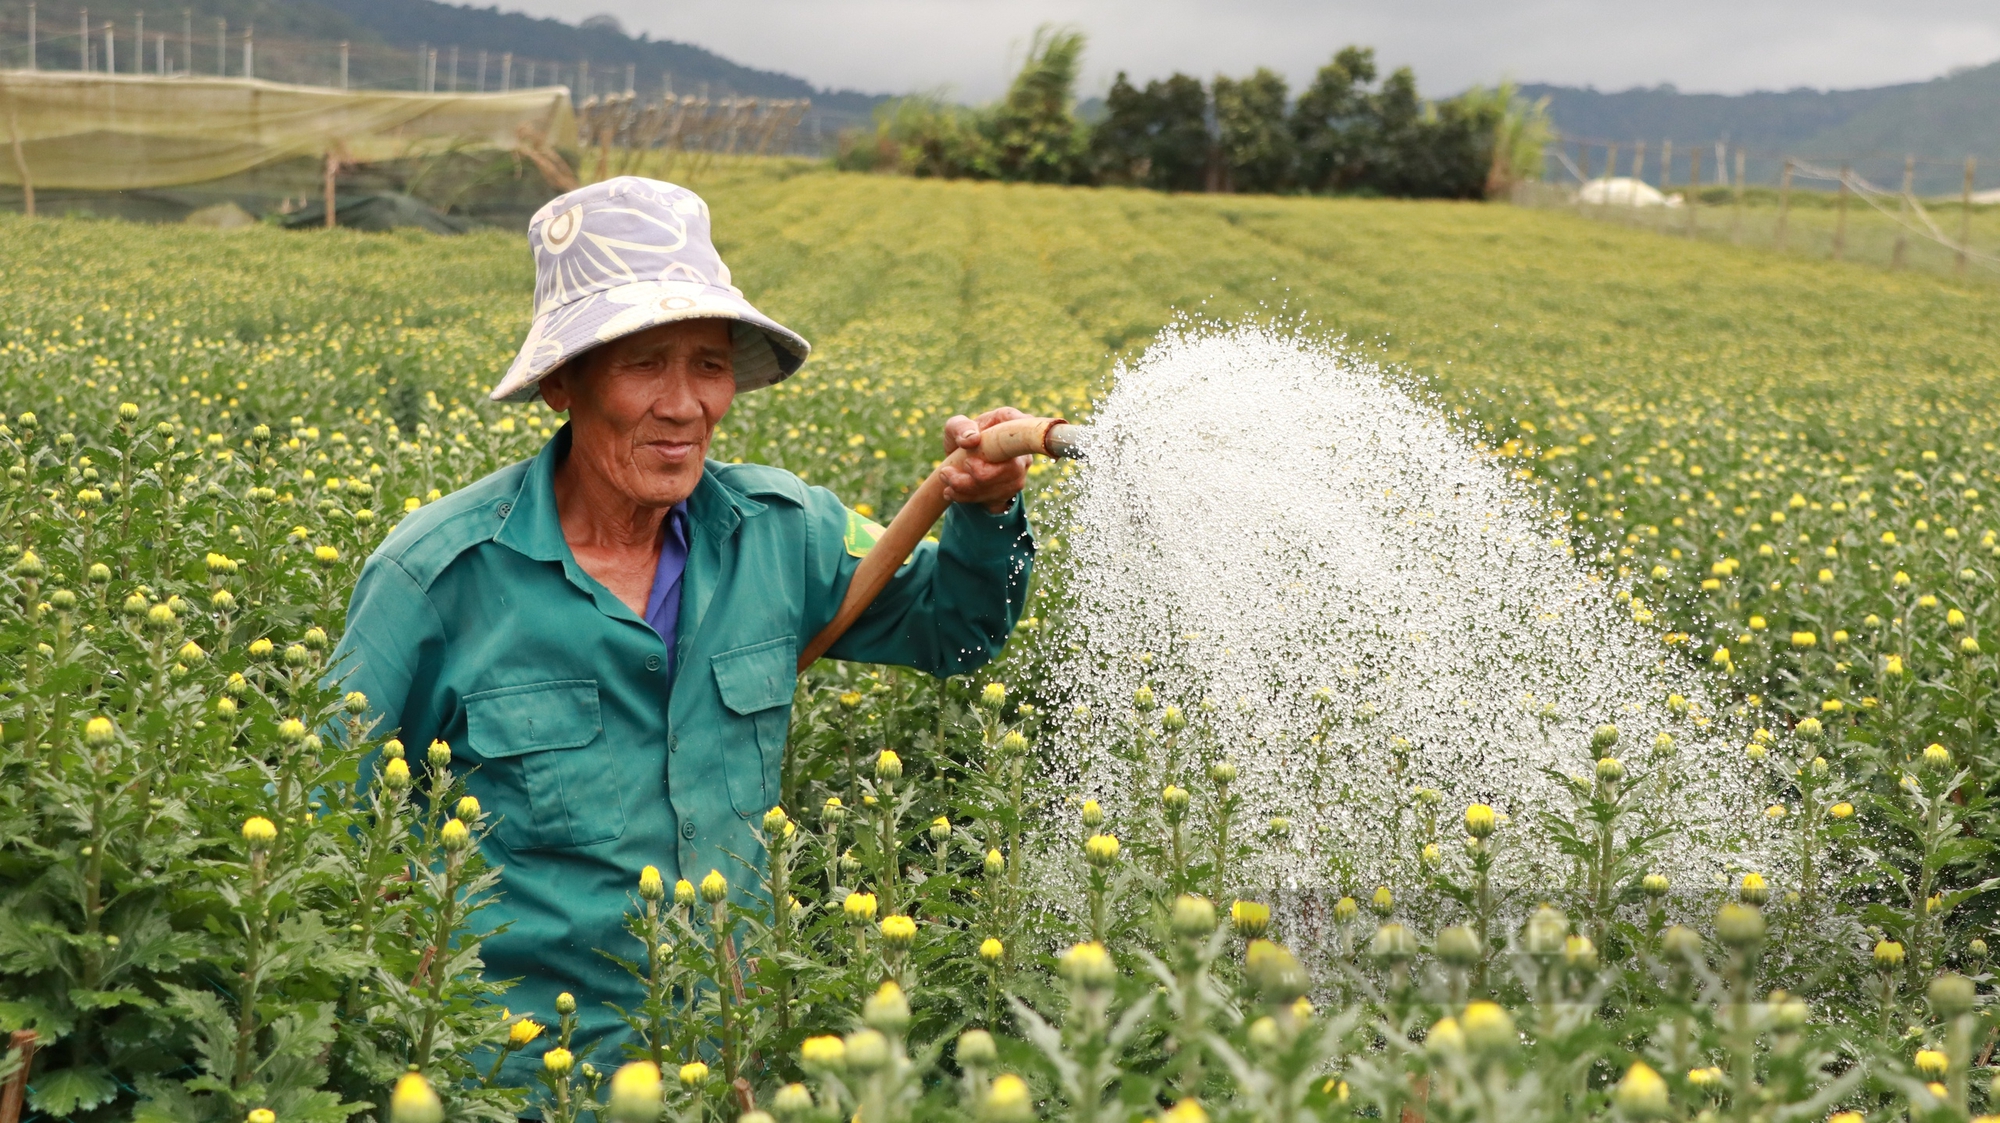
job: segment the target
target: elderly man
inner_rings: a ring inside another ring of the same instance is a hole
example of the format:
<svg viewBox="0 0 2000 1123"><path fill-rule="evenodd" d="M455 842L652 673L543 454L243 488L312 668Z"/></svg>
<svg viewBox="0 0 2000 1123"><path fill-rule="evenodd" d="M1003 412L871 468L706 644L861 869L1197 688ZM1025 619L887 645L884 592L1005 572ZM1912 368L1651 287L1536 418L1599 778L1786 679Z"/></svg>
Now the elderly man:
<svg viewBox="0 0 2000 1123"><path fill-rule="evenodd" d="M506 1000L512 1009L551 1019L559 992L577 996L581 1041L606 1040L600 1059L616 1060L624 1028L604 1003L636 1009L642 990L600 950L632 959L642 953L621 925L643 866L697 881L716 868L742 893L762 853L752 827L777 801L799 650L832 617L875 528L830 493L777 468L706 460L716 427L738 395L794 374L809 351L805 340L748 304L711 244L706 203L674 184L626 177L572 191L541 208L528 230L537 270L533 326L493 400L541 399L569 420L534 458L503 469L409 516L368 560L354 593L336 667L421 763L432 740L443 741L492 828L481 848L502 873L500 898L481 915L482 927L506 924L483 948L489 976L521 980ZM950 675L978 668L999 650L1022 610L1034 549L1020 499L1026 458L995 465L974 459L947 479L952 506L936 542L924 544L830 654ZM976 445L981 428L1020 414L1000 410L945 423L946 449Z"/></svg>

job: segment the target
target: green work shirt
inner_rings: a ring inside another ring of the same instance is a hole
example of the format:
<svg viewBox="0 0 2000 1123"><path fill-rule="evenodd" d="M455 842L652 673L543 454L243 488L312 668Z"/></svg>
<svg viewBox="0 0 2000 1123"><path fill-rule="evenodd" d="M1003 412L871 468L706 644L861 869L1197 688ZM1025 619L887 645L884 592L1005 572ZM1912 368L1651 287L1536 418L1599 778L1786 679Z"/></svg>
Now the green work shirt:
<svg viewBox="0 0 2000 1123"><path fill-rule="evenodd" d="M533 459L507 467L408 516L369 558L353 594L333 673L367 696L379 733L396 732L419 771L433 738L450 744L454 766L491 825L481 850L502 871L499 898L476 917L481 930L504 926L482 949L489 978L519 978L508 1007L552 1023L558 993L576 995L582 1042L601 1040L599 1063L617 1062L626 1030L604 1003L637 1009L643 989L601 950L643 962L643 947L622 928L644 865L696 881L718 868L739 895L754 889L762 850L753 829L777 801L799 651L835 613L868 538L863 521L830 492L770 466L709 462L687 504L689 541L672 678L661 636L577 563L562 534L551 483L572 439L567 425ZM923 544L830 654L835 658L906 665L940 676L973 671L997 654L1023 609L1034 548L1019 499L1004 515L955 504L936 541ZM513 1077L528 1080L536 1058L516 1053Z"/></svg>

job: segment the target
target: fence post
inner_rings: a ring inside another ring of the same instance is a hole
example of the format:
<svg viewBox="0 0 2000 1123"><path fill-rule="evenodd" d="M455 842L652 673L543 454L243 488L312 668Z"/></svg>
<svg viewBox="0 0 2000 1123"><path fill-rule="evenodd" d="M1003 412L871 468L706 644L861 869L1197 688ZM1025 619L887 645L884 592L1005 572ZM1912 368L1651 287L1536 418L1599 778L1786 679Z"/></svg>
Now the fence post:
<svg viewBox="0 0 2000 1123"><path fill-rule="evenodd" d="M168 74L167 56L165 51L166 33L160 31L156 36L156 73L162 77Z"/></svg>
<svg viewBox="0 0 2000 1123"><path fill-rule="evenodd" d="M226 48L227 22L226 18L218 18L216 43L217 49L217 76L226 77Z"/></svg>
<svg viewBox="0 0 2000 1123"><path fill-rule="evenodd" d="M477 91L482 93L486 91L486 78L488 55L487 50L481 50L478 55L477 70Z"/></svg>
<svg viewBox="0 0 2000 1123"><path fill-rule="evenodd" d="M339 46L339 88L343 91L347 91L350 87L349 83L350 67L350 41L342 40Z"/></svg>
<svg viewBox="0 0 2000 1123"><path fill-rule="evenodd" d="M1697 237L1697 211L1699 203L1701 158L1702 150L1701 145L1696 145L1691 148L1690 155L1691 168L1690 173L1686 234L1691 239Z"/></svg>
<svg viewBox="0 0 2000 1123"><path fill-rule="evenodd" d="M325 155L323 191L324 229L333 230L336 225L336 182L340 163L337 153L330 149Z"/></svg>
<svg viewBox="0 0 2000 1123"><path fill-rule="evenodd" d="M506 92L511 90L511 80L513 68L513 52L505 52L502 57L501 70L502 70L500 91Z"/></svg>
<svg viewBox="0 0 2000 1123"><path fill-rule="evenodd" d="M1731 238L1733 244L1741 244L1745 196L1745 151L1740 145L1735 150L1734 185L1734 209Z"/></svg>
<svg viewBox="0 0 2000 1123"><path fill-rule="evenodd" d="M1665 196L1670 186L1672 170L1673 145L1671 139L1663 140L1661 151L1660 189L1663 196L1663 203L1660 210L1659 227L1662 232L1666 229L1668 208L1665 204Z"/></svg>
<svg viewBox="0 0 2000 1123"><path fill-rule="evenodd" d="M1631 172L1631 176L1635 181L1635 200L1636 198L1636 185L1643 182L1643 177L1647 144L1643 141L1635 141Z"/></svg>
<svg viewBox="0 0 2000 1123"><path fill-rule="evenodd" d="M105 74L116 74L115 55L115 22L108 20L103 24Z"/></svg>
<svg viewBox="0 0 2000 1123"><path fill-rule="evenodd" d="M37 58L37 5L30 3L28 10L28 70L33 71L38 69Z"/></svg>
<svg viewBox="0 0 2000 1123"><path fill-rule="evenodd" d="M248 78L254 78L254 25L247 25L245 34L243 56L243 77Z"/></svg>
<svg viewBox="0 0 2000 1123"><path fill-rule="evenodd" d="M1787 227L1793 163L1791 157L1786 157L1783 164L1779 190L1779 207L1775 235L1776 249L1780 252L1785 251L1787 242Z"/></svg>
<svg viewBox="0 0 2000 1123"><path fill-rule="evenodd" d="M1913 188L1914 162L1914 154L1906 154L1906 158L1902 188L1902 196L1899 202L1899 217L1906 217L1909 211ZM1907 227L1899 224L1893 251L1891 266L1892 270L1901 270L1905 264L1907 245Z"/></svg>
<svg viewBox="0 0 2000 1123"><path fill-rule="evenodd" d="M87 7L80 10L79 69L86 73L90 72L90 50L89 17Z"/></svg>
<svg viewBox="0 0 2000 1123"><path fill-rule="evenodd" d="M1976 167L1976 157L1968 156L1965 161L1963 183L1960 234L1958 251L1956 257L1956 273L1963 277L1967 267L1967 255L1969 244L1972 197Z"/></svg>
<svg viewBox="0 0 2000 1123"><path fill-rule="evenodd" d="M1846 240L1850 165L1843 163L1841 167L1837 208L1837 223L1833 251L1833 260L1838 261L1843 260Z"/></svg>
<svg viewBox="0 0 2000 1123"><path fill-rule="evenodd" d="M449 49L448 56L448 74L447 91L457 93L459 53L459 48L457 44L452 44Z"/></svg>
<svg viewBox="0 0 2000 1123"><path fill-rule="evenodd" d="M10 97L8 108L12 156L22 186L25 217L32 218L36 216L36 201L32 179L20 140L17 115L13 101Z"/></svg>
<svg viewBox="0 0 2000 1123"><path fill-rule="evenodd" d="M142 10L135 14L135 32L134 45L135 49L134 68L134 73L144 74L144 14Z"/></svg>

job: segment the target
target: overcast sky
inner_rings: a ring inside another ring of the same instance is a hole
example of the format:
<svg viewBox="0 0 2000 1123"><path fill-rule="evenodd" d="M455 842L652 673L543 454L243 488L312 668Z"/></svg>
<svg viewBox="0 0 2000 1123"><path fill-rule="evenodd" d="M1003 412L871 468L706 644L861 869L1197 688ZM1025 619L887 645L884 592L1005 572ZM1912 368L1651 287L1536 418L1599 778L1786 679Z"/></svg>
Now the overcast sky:
<svg viewBox="0 0 2000 1123"><path fill-rule="evenodd" d="M1426 94L1444 94L1505 77L1617 89L1671 82L1686 92L1729 92L1796 87L1849 88L1923 79L2000 58L2000 3L1990 0L1435 0L724 0L508 0L505 7L572 21L599 11L614 14L628 30L700 45L742 64L792 73L821 86L893 93L947 87L961 100L975 102L998 96L1038 23L1074 24L1089 36L1083 94L1101 93L1120 68L1140 79L1182 70L1202 77L1272 66L1300 86L1344 43L1373 45L1385 66L1412 65Z"/></svg>

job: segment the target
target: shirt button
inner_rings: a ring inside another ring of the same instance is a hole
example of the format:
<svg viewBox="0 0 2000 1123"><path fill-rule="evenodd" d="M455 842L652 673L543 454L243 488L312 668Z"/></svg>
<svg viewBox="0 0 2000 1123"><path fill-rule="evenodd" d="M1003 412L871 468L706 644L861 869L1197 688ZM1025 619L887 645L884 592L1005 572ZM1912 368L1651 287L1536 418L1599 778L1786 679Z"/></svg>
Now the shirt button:
<svg viewBox="0 0 2000 1123"><path fill-rule="evenodd" d="M695 837L697 827L692 821L684 822L682 829L683 838L691 839Z"/></svg>
<svg viewBox="0 0 2000 1123"><path fill-rule="evenodd" d="M645 661L645 666L648 671L657 671L661 668L662 662L661 658L656 655L649 655Z"/></svg>
<svg viewBox="0 0 2000 1123"><path fill-rule="evenodd" d="M670 751L677 752L679 747L677 735L670 734L669 742L670 746Z"/></svg>
<svg viewBox="0 0 2000 1123"><path fill-rule="evenodd" d="M511 513L511 502L503 502L498 505L497 512L500 517L505 518Z"/></svg>

